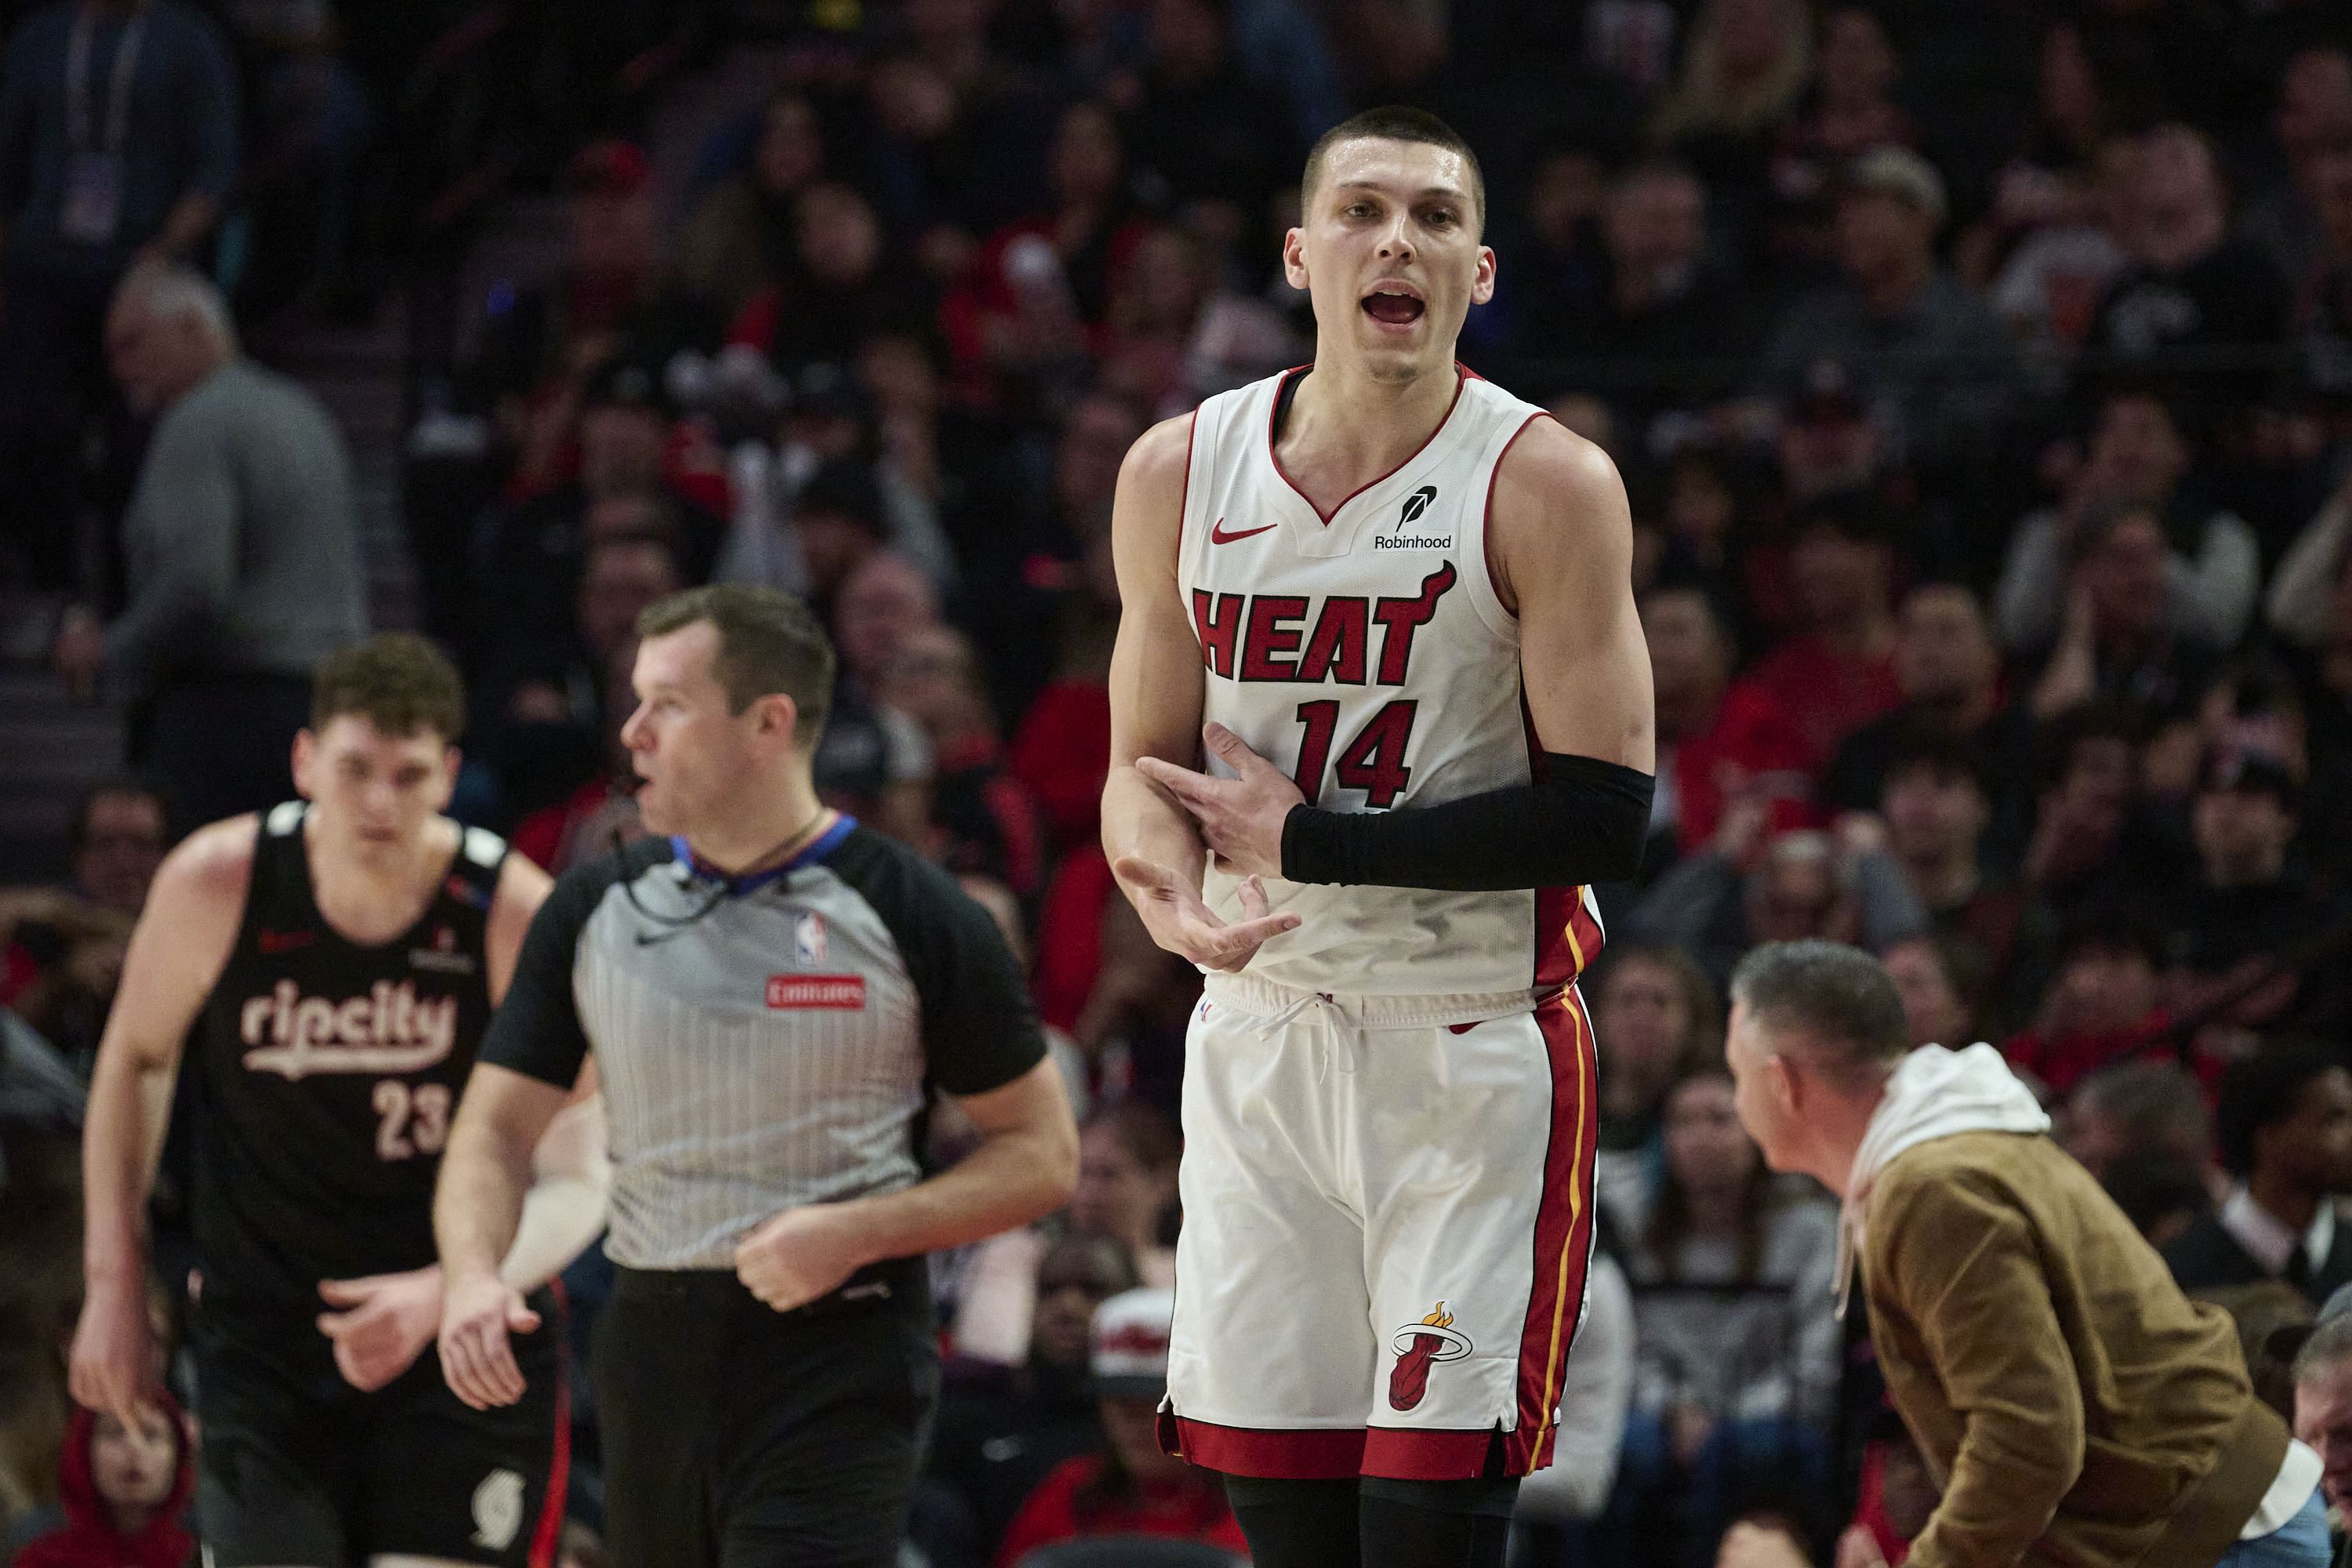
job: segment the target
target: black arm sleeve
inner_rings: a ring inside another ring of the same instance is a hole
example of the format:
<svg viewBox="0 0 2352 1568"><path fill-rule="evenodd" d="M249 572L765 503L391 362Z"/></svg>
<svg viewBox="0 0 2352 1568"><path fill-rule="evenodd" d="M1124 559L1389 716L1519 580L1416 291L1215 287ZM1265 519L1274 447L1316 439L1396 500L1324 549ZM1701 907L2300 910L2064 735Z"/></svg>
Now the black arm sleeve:
<svg viewBox="0 0 2352 1568"><path fill-rule="evenodd" d="M591 1046L576 1007L573 979L578 942L588 920L623 875L635 875L643 866L624 866L623 857L605 856L575 867L559 879L533 917L521 946L505 997L494 1014L477 1058L567 1089L575 1083Z"/></svg>
<svg viewBox="0 0 2352 1568"><path fill-rule="evenodd" d="M1629 767L1571 754L1544 753L1534 784L1488 791L1424 808L1345 814L1299 805L1286 817L1281 845L1282 876L1299 882L1390 886L1453 890L1501 890L1625 880L1636 872L1648 830L1654 778Z"/></svg>
<svg viewBox="0 0 2352 1568"><path fill-rule="evenodd" d="M929 1080L950 1096L976 1095L1006 1086L1045 1058L1046 1047L1022 974L992 918L947 875L904 847L862 828L827 863L874 908L892 934L920 999L923 1045Z"/></svg>

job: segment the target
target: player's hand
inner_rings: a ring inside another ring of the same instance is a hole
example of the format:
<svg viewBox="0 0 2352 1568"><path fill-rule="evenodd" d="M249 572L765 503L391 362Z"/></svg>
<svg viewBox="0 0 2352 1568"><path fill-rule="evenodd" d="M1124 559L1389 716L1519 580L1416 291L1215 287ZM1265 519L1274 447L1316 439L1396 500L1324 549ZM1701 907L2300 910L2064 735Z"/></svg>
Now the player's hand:
<svg viewBox="0 0 2352 1568"><path fill-rule="evenodd" d="M737 1276L752 1294L774 1310L788 1311L823 1297L841 1286L870 1259L854 1219L841 1205L816 1204L788 1209L761 1223L738 1244L735 1254Z"/></svg>
<svg viewBox="0 0 2352 1568"><path fill-rule="evenodd" d="M509 1334L535 1332L541 1325L541 1316L528 1307L521 1293L493 1272L485 1271L446 1279L438 1306L438 1350L446 1383L464 1404L478 1410L514 1405L522 1397L526 1384L512 1353Z"/></svg>
<svg viewBox="0 0 2352 1568"><path fill-rule="evenodd" d="M154 1407L155 1367L146 1299L142 1289L93 1281L87 1290L70 1350L69 1389L76 1403L91 1409L112 1414L125 1425L137 1430L143 1413Z"/></svg>
<svg viewBox="0 0 2352 1568"><path fill-rule="evenodd" d="M323 1301L345 1310L319 1314L316 1327L333 1342L335 1364L349 1384L365 1393L383 1388L405 1372L433 1338L441 1315L442 1286L437 1266L420 1269L351 1279L321 1281L318 1289Z"/></svg>
<svg viewBox="0 0 2352 1568"><path fill-rule="evenodd" d="M1239 875L1280 876L1283 826L1290 811L1306 801L1297 784L1268 763L1226 727L1212 722L1202 731L1207 749L1236 772L1236 779L1222 779L1149 756L1137 759L1137 770L1171 794L1197 823L1203 842L1217 858L1219 868Z"/></svg>
<svg viewBox="0 0 2352 1568"><path fill-rule="evenodd" d="M1245 878L1239 888L1244 920L1229 925L1210 910L1188 882L1171 868L1135 856L1122 856L1113 865L1114 873L1128 889L1139 917L1157 945L1207 969L1236 973L1246 966L1267 939L1297 927L1301 918L1292 911L1271 915L1261 881L1255 876Z"/></svg>

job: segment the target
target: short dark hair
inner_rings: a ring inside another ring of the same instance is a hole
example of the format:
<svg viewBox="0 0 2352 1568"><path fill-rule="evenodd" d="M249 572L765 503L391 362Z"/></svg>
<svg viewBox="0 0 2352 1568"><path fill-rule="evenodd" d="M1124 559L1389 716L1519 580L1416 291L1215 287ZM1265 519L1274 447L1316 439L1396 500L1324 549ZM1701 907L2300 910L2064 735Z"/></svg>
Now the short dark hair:
<svg viewBox="0 0 2352 1568"><path fill-rule="evenodd" d="M1769 1029L1802 1031L1818 1048L1809 1054L1822 1068L1840 1074L1895 1061L1910 1050L1909 1028L1900 994L1882 962L1860 949L1822 939L1759 945L1740 961L1730 980L1730 994Z"/></svg>
<svg viewBox="0 0 2352 1568"><path fill-rule="evenodd" d="M1468 142L1444 120L1422 109L1401 105L1387 105L1361 111L1322 133L1308 153L1303 172L1301 190L1302 212L1309 215L1329 149L1343 142L1360 140L1390 140L1429 144L1454 152L1462 157L1468 171L1475 226L1482 231L1487 205L1482 167Z"/></svg>
<svg viewBox="0 0 2352 1568"><path fill-rule="evenodd" d="M1907 727L1896 734L1882 780L1882 790L1902 774L1916 772L1929 772L1939 783L1968 782L1990 801L1993 794L1979 752L1964 738L1948 732Z"/></svg>
<svg viewBox="0 0 2352 1568"><path fill-rule="evenodd" d="M2113 698L2095 698L2064 710L2041 727L2032 748L2032 776L2037 794L2062 784L2074 769L2080 753L2092 743L2118 742L2136 752L2147 741L2147 718L2124 700Z"/></svg>
<svg viewBox="0 0 2352 1568"><path fill-rule="evenodd" d="M2160 1061L2133 1060L2107 1066L2085 1077L2074 1089L2070 1106L2076 1112L2094 1110L2117 1122L2123 1135L2126 1155L2168 1155L2201 1161L2211 1143L2211 1120L2197 1080L2181 1068Z"/></svg>
<svg viewBox="0 0 2352 1568"><path fill-rule="evenodd" d="M406 737L426 731L454 744L465 729L466 698L462 679L453 662L431 641L415 633L390 631L342 647L322 659L314 672L311 730L321 732L334 718L349 715L363 718L385 736Z"/></svg>
<svg viewBox="0 0 2352 1568"><path fill-rule="evenodd" d="M1055 1283L1085 1274L1099 1295L1108 1296L1136 1288L1140 1282L1136 1261L1127 1245L1113 1237L1081 1232L1067 1232L1048 1246L1038 1260L1035 1275L1042 1297L1047 1281Z"/></svg>
<svg viewBox="0 0 2352 1568"><path fill-rule="evenodd" d="M2295 1115L2307 1085L2328 1072L2347 1067L2342 1051L2314 1041L2296 1039L2267 1046L2252 1057L2232 1065L2223 1075L2215 1116L2216 1136L2221 1163L2231 1174L2242 1178L2252 1174L2260 1132Z"/></svg>
<svg viewBox="0 0 2352 1568"><path fill-rule="evenodd" d="M2132 906L2120 890L2093 895L2059 930L2056 950L2062 966L2089 953L2138 957L2152 971L2163 971L2169 958L2167 934L2149 914Z"/></svg>
<svg viewBox="0 0 2352 1568"><path fill-rule="evenodd" d="M665 636L706 621L712 626L719 642L713 672L726 691L730 710L739 714L761 696L780 693L792 699L798 715L795 741L803 749L814 748L828 716L835 670L835 651L821 625L801 600L774 589L749 584L718 584L686 590L659 599L641 612L635 628L641 640Z"/></svg>

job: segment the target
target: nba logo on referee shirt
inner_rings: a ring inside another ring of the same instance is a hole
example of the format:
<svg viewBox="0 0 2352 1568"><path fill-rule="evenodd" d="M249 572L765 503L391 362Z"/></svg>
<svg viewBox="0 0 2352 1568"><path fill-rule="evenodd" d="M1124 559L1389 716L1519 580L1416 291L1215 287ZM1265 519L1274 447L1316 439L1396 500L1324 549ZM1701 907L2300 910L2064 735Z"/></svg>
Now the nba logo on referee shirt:
<svg viewBox="0 0 2352 1568"><path fill-rule="evenodd" d="M812 911L803 915L796 921L794 928L794 955L796 963L804 965L821 963L825 960L827 946L826 923L822 913Z"/></svg>

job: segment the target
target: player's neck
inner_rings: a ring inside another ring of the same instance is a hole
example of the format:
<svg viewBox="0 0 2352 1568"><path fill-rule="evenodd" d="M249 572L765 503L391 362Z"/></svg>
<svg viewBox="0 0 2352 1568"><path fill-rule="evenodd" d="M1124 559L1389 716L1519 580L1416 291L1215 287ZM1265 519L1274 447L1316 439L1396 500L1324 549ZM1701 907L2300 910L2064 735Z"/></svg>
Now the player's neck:
<svg viewBox="0 0 2352 1568"><path fill-rule="evenodd" d="M364 857L342 847L342 834L313 818L304 823L304 837L313 879L323 893L328 887L378 895L438 882L442 865L456 849L458 826L450 817L430 816L412 841L387 848L383 855Z"/></svg>
<svg viewBox="0 0 2352 1568"><path fill-rule="evenodd" d="M1394 470L1427 444L1451 411L1460 388L1462 374L1449 362L1442 370L1401 382L1376 380L1351 362L1335 355L1319 355L1312 371L1299 384L1276 447L1286 469L1312 493L1332 488L1331 501Z"/></svg>
<svg viewBox="0 0 2352 1568"><path fill-rule="evenodd" d="M822 805L804 765L780 781L764 782L758 790L747 790L725 809L710 812L709 823L691 826L684 835L698 860L730 876L743 876L768 869L789 859L821 834L833 817Z"/></svg>
<svg viewBox="0 0 2352 1568"><path fill-rule="evenodd" d="M350 939L367 944L389 940L415 922L432 897L457 847L458 826L447 817L430 817L415 840L378 858L364 858L338 847L338 835L311 819L304 824L305 848L310 870L314 902L330 925Z"/></svg>

